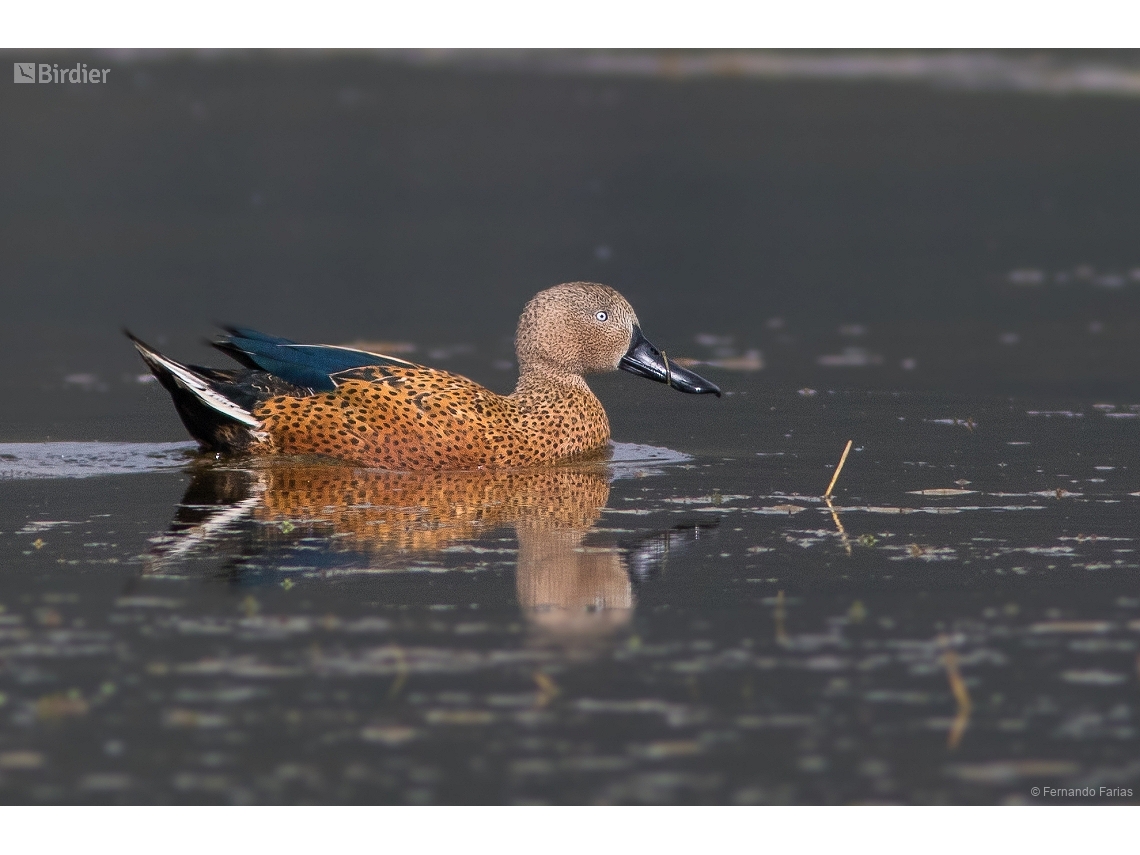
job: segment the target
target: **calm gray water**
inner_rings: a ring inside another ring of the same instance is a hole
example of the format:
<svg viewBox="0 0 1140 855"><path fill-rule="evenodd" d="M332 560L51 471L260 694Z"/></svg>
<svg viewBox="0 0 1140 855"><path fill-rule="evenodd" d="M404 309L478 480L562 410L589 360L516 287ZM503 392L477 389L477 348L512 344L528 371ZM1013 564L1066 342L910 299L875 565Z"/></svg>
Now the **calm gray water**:
<svg viewBox="0 0 1140 855"><path fill-rule="evenodd" d="M7 802L410 803L1124 803L1138 793L1140 426L1140 200L1138 62L1132 54L735 55L581 54L33 54L8 59L112 67L106 86L1 85L0 365L0 798ZM170 405L118 331L125 325L182 359L224 363L201 343L221 320L309 341L380 343L506 392L514 381L510 336L523 302L543 286L576 278L607 282L631 298L647 336L724 387L724 399L691 398L625 374L595 380L618 440L609 462L521 473L402 475L304 461L246 462L197 459ZM829 505L820 499L847 439L854 444ZM1034 795L1032 788L1092 789L1090 796Z"/></svg>

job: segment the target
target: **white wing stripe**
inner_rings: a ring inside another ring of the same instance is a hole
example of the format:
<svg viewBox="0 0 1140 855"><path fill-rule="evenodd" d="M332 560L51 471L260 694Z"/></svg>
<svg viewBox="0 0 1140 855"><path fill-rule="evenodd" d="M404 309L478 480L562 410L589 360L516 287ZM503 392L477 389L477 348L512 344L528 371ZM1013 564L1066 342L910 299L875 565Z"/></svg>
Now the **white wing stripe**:
<svg viewBox="0 0 1140 855"><path fill-rule="evenodd" d="M416 367L416 364L408 361L387 355L343 346L331 345L288 344L280 346L291 348L310 348L333 349L339 350L350 353L357 353L378 358L395 363L411 367ZM356 367L369 367L368 365L364 365ZM356 370L354 368L344 370Z"/></svg>
<svg viewBox="0 0 1140 855"><path fill-rule="evenodd" d="M179 383L213 409L235 420L252 428L260 428L262 423L250 413L212 389L199 377L183 366L164 357L156 352L150 351L148 355L171 372Z"/></svg>

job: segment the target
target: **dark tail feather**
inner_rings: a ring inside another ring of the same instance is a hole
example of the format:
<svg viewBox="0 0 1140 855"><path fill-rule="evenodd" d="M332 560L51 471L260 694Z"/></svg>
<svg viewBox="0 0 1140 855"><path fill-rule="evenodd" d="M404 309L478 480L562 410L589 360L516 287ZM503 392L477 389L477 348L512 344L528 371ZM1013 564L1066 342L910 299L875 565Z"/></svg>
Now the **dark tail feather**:
<svg viewBox="0 0 1140 855"><path fill-rule="evenodd" d="M206 372L177 362L163 355L130 333L124 330L153 374L172 397L179 416L191 435L208 451L239 452L245 450L253 440L259 438L261 423L250 411L237 402L235 398L248 400L248 396L217 372Z"/></svg>

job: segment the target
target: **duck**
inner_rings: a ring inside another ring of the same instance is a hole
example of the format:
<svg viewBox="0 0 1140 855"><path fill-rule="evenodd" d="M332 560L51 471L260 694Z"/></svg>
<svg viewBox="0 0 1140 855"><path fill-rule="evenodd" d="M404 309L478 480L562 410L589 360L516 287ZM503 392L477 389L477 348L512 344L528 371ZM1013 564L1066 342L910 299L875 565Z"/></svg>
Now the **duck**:
<svg viewBox="0 0 1140 855"><path fill-rule="evenodd" d="M607 412L584 379L586 375L621 370L664 384L683 393L722 395L718 386L670 359L644 336L634 309L614 288L594 282L568 282L541 291L526 304L517 326L515 345L519 374L515 390L502 396L459 374L381 354L334 345L304 344L243 327L224 326L225 335L210 343L242 366L223 370L179 363L124 330L151 372L170 395L183 424L202 450L220 456L315 455L363 467L399 471L503 469L552 465L603 451L611 438Z"/></svg>

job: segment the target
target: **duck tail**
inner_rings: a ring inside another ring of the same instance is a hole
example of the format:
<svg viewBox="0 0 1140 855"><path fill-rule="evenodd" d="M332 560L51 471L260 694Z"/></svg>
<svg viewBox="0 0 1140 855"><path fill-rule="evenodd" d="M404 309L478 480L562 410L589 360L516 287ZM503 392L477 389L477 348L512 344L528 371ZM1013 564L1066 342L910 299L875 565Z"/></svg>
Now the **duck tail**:
<svg viewBox="0 0 1140 855"><path fill-rule="evenodd" d="M171 395L179 416L193 438L207 450L230 453L244 451L253 441L265 438L261 421L234 399L245 397L222 373L181 364L160 353L124 329L125 335L129 338L152 373Z"/></svg>

